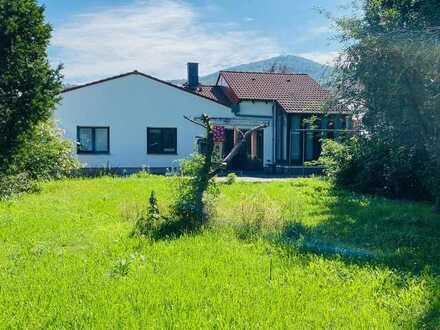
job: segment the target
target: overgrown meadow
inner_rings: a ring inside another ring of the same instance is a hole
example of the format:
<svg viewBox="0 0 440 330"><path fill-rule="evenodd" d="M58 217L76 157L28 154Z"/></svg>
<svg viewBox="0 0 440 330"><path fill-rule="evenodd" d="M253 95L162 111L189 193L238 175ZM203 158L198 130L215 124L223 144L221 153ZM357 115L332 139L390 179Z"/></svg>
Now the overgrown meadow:
<svg viewBox="0 0 440 330"><path fill-rule="evenodd" d="M0 328L52 329L177 328L267 328L434 329L440 327L440 217L433 214L430 205L363 196L337 190L329 182L318 179L301 179L268 183L246 183L222 184L216 216L212 224L199 233L158 240L130 237L137 215L145 210L151 190L156 191L161 211L165 213L175 194L173 178L147 177L80 179L45 183L41 192L0 203Z"/></svg>

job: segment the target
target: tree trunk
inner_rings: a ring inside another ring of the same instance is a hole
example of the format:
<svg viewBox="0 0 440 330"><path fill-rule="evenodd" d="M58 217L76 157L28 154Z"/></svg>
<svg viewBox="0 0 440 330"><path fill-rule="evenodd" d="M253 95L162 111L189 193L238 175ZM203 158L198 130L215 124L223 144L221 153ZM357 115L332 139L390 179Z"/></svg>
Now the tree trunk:
<svg viewBox="0 0 440 330"><path fill-rule="evenodd" d="M213 128L208 116L204 115L202 117L203 124L205 125L206 129L207 148L202 171L199 178L198 177L199 182L197 192L197 204L199 219L200 224L203 224L207 216L207 213L204 206L204 195L208 188L210 183L211 178L210 174L213 166L214 140Z"/></svg>
<svg viewBox="0 0 440 330"><path fill-rule="evenodd" d="M214 146L214 138L213 125L209 117L205 113L201 118L201 123L184 116L185 119L195 124L203 127L206 131L206 153L204 156L203 166L199 174L194 180L196 180L194 188L195 190L196 215L201 226L207 218L208 215L205 209L204 200L204 193L209 189L210 180L214 178L224 165L227 165L239 152L241 148L245 145L247 137L257 130L267 127L267 124L263 124L252 129L243 134L240 142L235 145L231 151L223 160L222 164L216 164L213 162Z"/></svg>

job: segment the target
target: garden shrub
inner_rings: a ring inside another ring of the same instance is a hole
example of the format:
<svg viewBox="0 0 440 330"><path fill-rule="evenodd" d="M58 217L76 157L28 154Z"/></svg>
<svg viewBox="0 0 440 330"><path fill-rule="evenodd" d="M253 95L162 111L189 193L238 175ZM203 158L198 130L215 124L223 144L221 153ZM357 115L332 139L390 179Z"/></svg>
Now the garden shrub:
<svg viewBox="0 0 440 330"><path fill-rule="evenodd" d="M147 237L152 238L156 237L160 231L163 221L159 210L158 203L156 195L154 191L152 191L149 200L149 206L147 211L145 212L138 213L134 229L131 236L143 236Z"/></svg>
<svg viewBox="0 0 440 330"><path fill-rule="evenodd" d="M361 170L360 168L356 168L357 162L355 158L358 153L358 148L359 142L356 137L343 142L327 139L323 141L321 155L318 161L324 168L324 173L328 176L334 178L338 184L347 185L349 186L357 172Z"/></svg>
<svg viewBox="0 0 440 330"><path fill-rule="evenodd" d="M362 136L343 141L334 141L328 140L324 141L322 153L319 162L324 166L326 174L335 179L336 184L364 193L380 194L388 197L418 200L431 200L432 198L424 184L424 167L426 155L422 152L408 146L396 145L390 140Z"/></svg>
<svg viewBox="0 0 440 330"><path fill-rule="evenodd" d="M230 185L234 184L237 180L237 175L234 173L229 173L226 178L225 184Z"/></svg>
<svg viewBox="0 0 440 330"><path fill-rule="evenodd" d="M27 173L31 179L38 180L60 179L70 174L79 168L79 162L73 155L73 143L63 137L63 132L55 126L54 122L50 120L40 124L34 129L30 135L26 136L23 140L20 148L13 158L10 170L15 173Z"/></svg>
<svg viewBox="0 0 440 330"><path fill-rule="evenodd" d="M48 121L40 124L28 135L22 137L20 147L11 159L11 163L7 167L7 171L0 176L0 196L4 198L23 193L37 191L37 185L34 181L55 179L59 179L67 176L79 168L79 162L73 157L73 143L63 138L61 130L57 129L52 121Z"/></svg>
<svg viewBox="0 0 440 330"><path fill-rule="evenodd" d="M152 191L149 201L149 209L145 212L139 212L139 210L133 210L136 217L135 227L132 232L132 236L143 236L155 239L174 237L179 236L183 234L200 230L203 226L207 225L209 220L214 216L216 199L218 193L218 189L213 179L209 181L207 190L201 189L201 178L200 171L202 171L204 163L204 156L197 154L190 159L182 161L180 171L181 175L177 177L175 189L175 198L171 205L169 215L163 217L159 211L158 202L155 193ZM128 214L127 210L124 208L123 213ZM202 198L199 197L202 192Z"/></svg>
<svg viewBox="0 0 440 330"><path fill-rule="evenodd" d="M180 230L187 231L192 231L197 230L208 223L209 219L214 218L216 206L216 201L219 191L214 179L210 178L206 189L203 181L205 177L202 172L204 168L205 157L200 154L195 154L189 159L182 161L181 166L181 175L177 178L176 191L176 197L171 208L171 215L177 223L181 223Z"/></svg>
<svg viewBox="0 0 440 330"><path fill-rule="evenodd" d="M27 173L21 173L16 175L0 175L0 200L19 195L23 193L30 192L35 192L39 190L37 183L31 179Z"/></svg>

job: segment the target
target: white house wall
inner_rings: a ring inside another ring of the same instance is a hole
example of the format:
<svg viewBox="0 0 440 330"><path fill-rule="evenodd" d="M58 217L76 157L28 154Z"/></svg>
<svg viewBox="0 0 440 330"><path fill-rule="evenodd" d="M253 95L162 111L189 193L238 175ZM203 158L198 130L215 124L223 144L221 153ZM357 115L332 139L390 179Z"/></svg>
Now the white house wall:
<svg viewBox="0 0 440 330"><path fill-rule="evenodd" d="M243 101L245 102L240 102L239 111L238 115L251 116L263 116L272 117L273 115L273 102L259 101L251 102L253 101Z"/></svg>
<svg viewBox="0 0 440 330"><path fill-rule="evenodd" d="M212 117L244 119L243 117L235 116L228 107L139 75L130 75L125 77L78 89L63 94L63 100L54 114L59 127L63 129L67 138L77 141L77 126L102 127L110 127L110 154L79 154L78 158L85 167L92 168L139 168L143 167L158 168L168 168L178 166L178 160L186 158L194 152L195 137L204 135L203 129L184 119L184 115L195 117L205 113ZM269 116L273 103L245 102L243 109L247 115L258 115L254 118L246 117L250 124L242 128L248 128L253 125L257 125L263 121L269 122L270 126L264 130L264 167L273 163L273 127L271 118L262 118L257 116ZM147 155L147 127L177 127L177 155Z"/></svg>
<svg viewBox="0 0 440 330"><path fill-rule="evenodd" d="M106 167L119 168L139 168L145 166L152 168L169 168L177 165L176 160L188 157L194 150L194 140L196 136L203 136L203 128L189 122L183 118L184 114L191 117L199 116L204 113L214 117L234 117L230 109L222 105L145 77L138 75L130 75L125 77L78 89L63 94L63 100L54 114L59 126L65 131L65 136L70 139L76 141L77 137L77 126L110 126L110 154L99 155L93 154L87 155L83 154L77 155L85 167L94 168ZM177 155L147 155L147 127L177 127Z"/></svg>

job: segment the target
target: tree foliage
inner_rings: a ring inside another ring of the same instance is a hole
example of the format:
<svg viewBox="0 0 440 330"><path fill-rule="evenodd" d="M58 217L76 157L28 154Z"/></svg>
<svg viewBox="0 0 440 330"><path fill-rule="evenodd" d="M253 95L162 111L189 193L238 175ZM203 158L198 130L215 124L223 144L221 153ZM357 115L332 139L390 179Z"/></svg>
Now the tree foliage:
<svg viewBox="0 0 440 330"><path fill-rule="evenodd" d="M241 139L223 159L214 152L215 147L214 134L214 124L207 114L203 114L200 118L192 119L185 117L185 119L201 127L205 130L205 141L206 149L201 153L195 153L192 158L181 161L181 174L178 178L174 200L171 205L170 216L164 217L160 217L161 221L152 220L152 214L159 215L157 207L152 205L157 205L157 201L154 197L154 204L150 198L150 205L149 216L141 218L137 223L134 231L155 238L167 237L179 235L189 232L195 232L208 225L215 212L216 197L218 196L219 190L214 179L221 170L225 169L227 164L233 160L234 158L245 145L248 137L254 132L267 126L266 122L245 132L239 131Z"/></svg>
<svg viewBox="0 0 440 330"><path fill-rule="evenodd" d="M341 32L341 40L346 42L347 46L337 65L337 74L334 81L337 92L337 101L349 105L358 111L362 117L362 122L367 132L362 138L364 147L380 149L386 147L389 155L394 154L396 158L391 159L381 168L393 167L397 172L409 164L403 163L400 151L411 152L413 163L409 167L415 169L421 181L430 191L433 197L440 201L440 29L440 7L437 0L362 0L363 15L340 19L336 22ZM377 173L376 177L383 177L383 173ZM403 176L400 180L410 179Z"/></svg>
<svg viewBox="0 0 440 330"><path fill-rule="evenodd" d="M322 152L319 162L324 166L326 174L335 179L337 184L360 192L384 195L388 197L421 200L428 200L432 197L423 182L423 178L420 174L420 169L424 163L424 159L414 149L407 146L399 146L389 145L386 140L374 137L369 139L355 137L345 141L324 140Z"/></svg>
<svg viewBox="0 0 440 330"><path fill-rule="evenodd" d="M55 70L50 67L47 55L47 49L51 35L51 27L44 20L44 8L37 4L37 0L0 0L0 149L0 171L5 172L10 168L11 160L20 148L23 137L27 135L40 123L49 119L52 111L59 100L59 96L62 88L60 68Z"/></svg>
<svg viewBox="0 0 440 330"><path fill-rule="evenodd" d="M212 214L214 201L217 192L215 186L214 178L220 171L225 169L227 164L231 162L234 158L245 145L248 138L252 133L260 129L266 128L267 124L263 123L245 132L239 131L240 135L240 140L223 159L219 159L214 152L214 124L207 114L203 114L198 122L187 117L184 118L197 125L201 126L205 129L206 149L203 154L197 155L192 159L183 163L182 169L184 177L180 182L177 196L173 211L177 218L184 219L193 223L193 227L200 227L205 224Z"/></svg>
<svg viewBox="0 0 440 330"><path fill-rule="evenodd" d="M72 173L80 167L79 161L73 157L73 152L75 147L73 142L64 138L62 130L56 127L55 123L50 119L39 124L31 130L29 134L22 137L18 151L12 157L9 168L9 172L14 173L27 173L30 179L35 180L41 180L60 179Z"/></svg>

